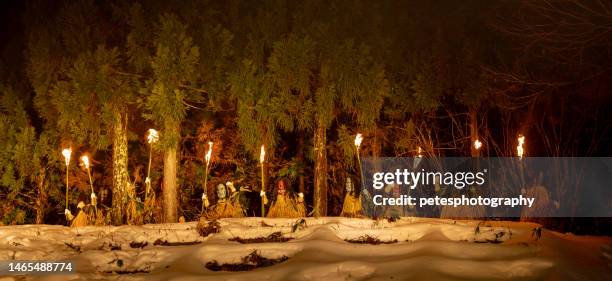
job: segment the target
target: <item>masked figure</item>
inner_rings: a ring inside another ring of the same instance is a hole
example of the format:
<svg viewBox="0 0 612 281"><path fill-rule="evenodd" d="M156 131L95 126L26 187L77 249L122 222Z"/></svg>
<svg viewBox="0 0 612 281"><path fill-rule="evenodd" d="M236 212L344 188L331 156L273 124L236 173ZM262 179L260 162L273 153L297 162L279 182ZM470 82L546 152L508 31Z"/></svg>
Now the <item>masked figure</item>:
<svg viewBox="0 0 612 281"><path fill-rule="evenodd" d="M226 186L223 184L218 184L216 188L217 201L216 204L209 207L204 211L203 216L209 219L227 218L236 217L244 217L244 212L240 205L234 203L231 197L228 199ZM232 192L233 188L230 188L230 197Z"/></svg>
<svg viewBox="0 0 612 281"><path fill-rule="evenodd" d="M398 205L393 205L391 206L384 206L384 217L389 218L397 219L404 215L404 210L402 206ZM386 186L385 191L389 194L388 197L397 198L401 196L400 188L398 184L392 184Z"/></svg>
<svg viewBox="0 0 612 281"><path fill-rule="evenodd" d="M347 177L346 179L345 188L346 193L343 205L341 216L348 217L358 217L362 216L361 209L362 211L361 204L361 198L359 194L355 190L351 178Z"/></svg>
<svg viewBox="0 0 612 281"><path fill-rule="evenodd" d="M292 218L305 216L305 207L303 201L301 203L296 200L292 195L287 192L287 187L286 182L283 178L277 182L276 199L272 203L268 213L266 217Z"/></svg>
<svg viewBox="0 0 612 281"><path fill-rule="evenodd" d="M218 184L216 189L218 201L218 203L225 202L226 200L227 191L225 186L222 184Z"/></svg>
<svg viewBox="0 0 612 281"><path fill-rule="evenodd" d="M81 227L86 226L90 224L87 214L85 210L85 203L82 201L80 201L77 206L79 210L76 217L72 220L71 225L73 227Z"/></svg>

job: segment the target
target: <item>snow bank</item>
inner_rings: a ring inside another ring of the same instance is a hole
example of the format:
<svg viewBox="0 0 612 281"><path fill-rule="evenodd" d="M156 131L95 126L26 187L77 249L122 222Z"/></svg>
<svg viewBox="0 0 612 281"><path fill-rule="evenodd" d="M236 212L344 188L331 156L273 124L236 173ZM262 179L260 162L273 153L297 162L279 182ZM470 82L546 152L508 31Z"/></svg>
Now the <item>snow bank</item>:
<svg viewBox="0 0 612 281"><path fill-rule="evenodd" d="M77 273L68 276L54 275L29 276L27 280L212 280L389 280L526 280L612 280L612 237L577 236L544 230L539 241L532 234L537 225L529 223L486 221L460 221L439 219L403 218L397 221L339 218L308 218L301 222L295 219L234 218L220 220L221 231L203 238L196 232L196 223L166 224L137 226L68 228L63 226L33 225L0 227L0 260L71 260L76 263ZM210 271L204 266L211 261L220 264L238 264L253 252L268 259L289 258L277 264L242 272ZM286 242L249 243L243 244L228 240L237 237L244 239L265 237L276 235L292 239ZM358 244L346 242L364 237L395 242L391 244ZM18 280L13 276L1 280Z"/></svg>

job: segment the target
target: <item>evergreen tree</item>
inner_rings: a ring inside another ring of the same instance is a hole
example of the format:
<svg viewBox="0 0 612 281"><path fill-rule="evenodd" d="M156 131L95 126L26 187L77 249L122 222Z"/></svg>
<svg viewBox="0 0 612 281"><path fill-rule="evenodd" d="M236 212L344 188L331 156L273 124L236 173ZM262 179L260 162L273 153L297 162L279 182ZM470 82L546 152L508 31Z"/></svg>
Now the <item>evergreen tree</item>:
<svg viewBox="0 0 612 281"><path fill-rule="evenodd" d="M146 96L145 106L146 110L146 117L152 119L162 128L161 134L161 142L164 148L164 167L163 186L164 220L168 222L178 222L177 209L177 177L179 144L181 136L181 124L185 118L187 109L186 102L190 95L199 94L187 89L196 79L199 56L199 50L194 44L192 39L187 33L187 26L180 21L177 16L170 14L161 15L154 42L155 53L151 60L151 64L153 71L153 77L149 82L150 92Z"/></svg>
<svg viewBox="0 0 612 281"><path fill-rule="evenodd" d="M50 129L55 129L63 134L62 138L67 139L74 144L85 144L98 149L105 149L112 145L113 204L112 210L114 224L123 224L125 204L130 200L135 200L134 188L129 186L128 163L128 104L134 100L136 91L126 77L120 74L121 65L119 49L105 46L105 37L101 29L103 23L110 24L108 17L91 1L79 1L62 6L54 20L55 26L62 28L49 29L42 25L34 27L31 33L28 51L30 55L28 73L33 87L36 91L35 104L47 122ZM96 17L83 17L91 12Z"/></svg>
<svg viewBox="0 0 612 281"><path fill-rule="evenodd" d="M1 95L0 100L0 129L3 133L0 138L0 144L3 148L0 154L0 189L5 196L4 200L17 203L4 206L0 211L0 220L5 224L33 222L39 224L43 223L50 206L51 194L58 194L58 189L50 187L59 186L53 179L53 173L60 163L57 155L53 154L54 146L53 139L45 132L38 134L31 125L24 108L23 103L11 89L4 89L0 86ZM34 211L35 216L33 221L25 217L30 211Z"/></svg>
<svg viewBox="0 0 612 281"><path fill-rule="evenodd" d="M294 120L297 128L309 131L313 134L314 172L314 215L324 217L327 213L327 130L338 115L343 113L352 117L360 128L366 129L374 126L379 117L383 101L389 90L382 65L374 61L370 48L363 44L356 44L353 40L334 37L333 33L327 33L313 42L309 36L292 35L276 44L270 59L270 72L280 104ZM285 128L292 128L286 123Z"/></svg>
<svg viewBox="0 0 612 281"><path fill-rule="evenodd" d="M244 62L231 81L233 91L238 98L238 125L247 149L257 156L259 146L262 142L272 147L276 144L279 131L296 132L300 135L311 134L314 147L310 155L314 162L314 203L315 215L319 216L326 215L328 173L327 144L327 131L338 116L345 115L355 119L355 124L363 129L373 128L379 116L383 100L389 90L382 64L376 62L370 48L362 41L357 41L346 36L351 35L359 36L353 32L344 32L351 28L342 19L358 19L358 14L351 14L335 20L330 16L330 22L317 22L321 13L333 13L336 6L320 10L314 8L325 6L318 2L292 7L294 21L284 26L293 26L294 30L268 41L251 39L250 43L256 51ZM270 13L281 14L285 6L275 8ZM348 3L340 3L341 7L349 7ZM269 57L265 56L267 49L271 49Z"/></svg>

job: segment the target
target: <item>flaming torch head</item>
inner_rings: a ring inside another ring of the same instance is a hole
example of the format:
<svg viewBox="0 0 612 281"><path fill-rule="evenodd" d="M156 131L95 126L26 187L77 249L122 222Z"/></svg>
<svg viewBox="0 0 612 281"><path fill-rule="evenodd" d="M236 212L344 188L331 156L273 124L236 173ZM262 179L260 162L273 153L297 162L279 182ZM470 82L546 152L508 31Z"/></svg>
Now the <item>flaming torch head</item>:
<svg viewBox="0 0 612 281"><path fill-rule="evenodd" d="M212 152L213 145L213 142L209 142L211 141L208 142L209 148L206 154L205 158L207 165L210 161Z"/></svg>
<svg viewBox="0 0 612 281"><path fill-rule="evenodd" d="M149 129L148 132L147 137L147 141L149 144L153 144L159 141L159 136L158 131L157 131L154 129Z"/></svg>
<svg viewBox="0 0 612 281"><path fill-rule="evenodd" d="M473 144L475 149L478 150L482 147L482 143L477 139L473 142L475 143Z"/></svg>
<svg viewBox="0 0 612 281"><path fill-rule="evenodd" d="M89 169L90 165L89 159L87 155L83 155L81 158L81 160L86 169Z"/></svg>
<svg viewBox="0 0 612 281"><path fill-rule="evenodd" d="M68 166L70 161L72 151L70 147L69 148L63 149L62 154L65 159L65 163L67 167Z"/></svg>
<svg viewBox="0 0 612 281"><path fill-rule="evenodd" d="M359 148L363 139L362 134L358 133L355 138L354 143L357 148Z"/></svg>
<svg viewBox="0 0 612 281"><path fill-rule="evenodd" d="M262 145L260 151L260 163L263 163L265 160L265 152L264 145Z"/></svg>
<svg viewBox="0 0 612 281"><path fill-rule="evenodd" d="M422 152L422 148L419 146L417 149L417 156L418 158L422 158L423 157Z"/></svg>
<svg viewBox="0 0 612 281"><path fill-rule="evenodd" d="M524 154L524 150L523 146L525 142L525 136L521 135L519 135L518 140L517 153L518 157L522 159L522 158Z"/></svg>

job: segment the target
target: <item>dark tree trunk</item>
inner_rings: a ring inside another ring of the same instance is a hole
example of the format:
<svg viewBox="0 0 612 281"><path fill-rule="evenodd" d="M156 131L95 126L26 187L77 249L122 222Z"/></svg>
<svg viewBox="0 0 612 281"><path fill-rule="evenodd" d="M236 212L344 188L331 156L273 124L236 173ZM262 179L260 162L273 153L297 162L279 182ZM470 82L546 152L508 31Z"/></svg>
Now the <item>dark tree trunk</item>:
<svg viewBox="0 0 612 281"><path fill-rule="evenodd" d="M112 218L114 224L119 225L123 223L124 211L125 204L127 203L128 187L127 187L129 178L128 171L128 149L127 126L127 117L122 115L121 113L117 113L115 122L113 128L113 167L113 184L112 207Z"/></svg>
<svg viewBox="0 0 612 281"><path fill-rule="evenodd" d="M163 188L163 202L164 222L169 223L174 223L178 221L177 212L178 205L177 204L177 154L178 148L176 144L175 146L170 148L166 149L164 157L164 165Z"/></svg>
<svg viewBox="0 0 612 281"><path fill-rule="evenodd" d="M44 222L45 211L47 204L48 197L45 186L45 174L46 172L44 168L40 169L38 177L37 175L38 195L36 209L36 216L35 220L36 224L43 224Z"/></svg>
<svg viewBox="0 0 612 281"><path fill-rule="evenodd" d="M320 119L315 130L314 141L315 162L314 177L314 216L326 216L327 214L327 164L326 141L326 129L322 121Z"/></svg>

